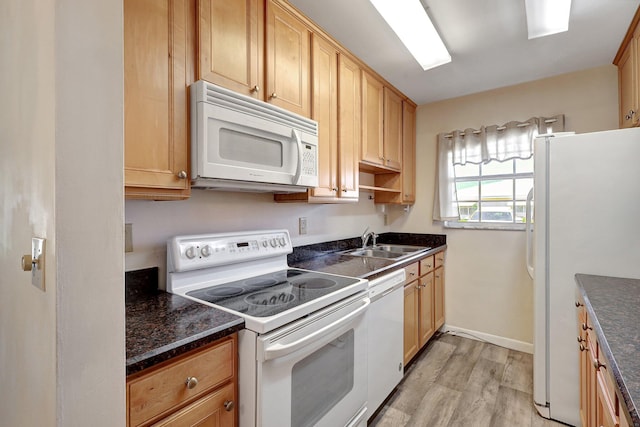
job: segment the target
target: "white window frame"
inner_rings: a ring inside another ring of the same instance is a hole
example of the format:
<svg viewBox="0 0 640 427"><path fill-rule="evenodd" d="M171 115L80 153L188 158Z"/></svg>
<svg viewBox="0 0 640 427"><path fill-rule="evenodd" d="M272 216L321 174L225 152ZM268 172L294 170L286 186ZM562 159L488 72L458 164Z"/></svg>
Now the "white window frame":
<svg viewBox="0 0 640 427"><path fill-rule="evenodd" d="M507 174L503 174L483 175L482 170L484 164L479 164L479 175L473 176L455 177L455 183L464 182L476 182L501 180L512 179L513 191L513 198L507 202L511 203L515 222L516 206L516 202L525 202L526 200L521 200L517 198L516 189L516 183L517 179L533 179L534 171L516 173L516 159L507 160L513 164L513 173ZM444 222L444 228L463 229L494 230L521 231L525 231L526 223L513 222L509 223L493 222L483 222L480 220L477 222L455 221L448 220ZM482 185L479 185L477 203L481 211L482 191ZM497 162L496 160L488 163Z"/></svg>

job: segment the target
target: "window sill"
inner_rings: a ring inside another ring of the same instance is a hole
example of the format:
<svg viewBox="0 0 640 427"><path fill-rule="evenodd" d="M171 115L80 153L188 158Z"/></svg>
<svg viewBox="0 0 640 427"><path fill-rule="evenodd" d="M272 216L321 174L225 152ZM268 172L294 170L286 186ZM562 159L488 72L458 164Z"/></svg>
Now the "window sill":
<svg viewBox="0 0 640 427"><path fill-rule="evenodd" d="M483 223L460 223L456 222L444 221L444 228L457 229L482 230L512 231L525 231L526 224L505 224Z"/></svg>

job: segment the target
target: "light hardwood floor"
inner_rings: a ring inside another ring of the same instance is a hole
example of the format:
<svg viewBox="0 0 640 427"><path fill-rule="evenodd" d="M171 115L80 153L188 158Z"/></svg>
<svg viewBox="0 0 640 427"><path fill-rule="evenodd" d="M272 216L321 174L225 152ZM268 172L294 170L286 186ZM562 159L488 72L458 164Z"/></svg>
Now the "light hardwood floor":
<svg viewBox="0 0 640 427"><path fill-rule="evenodd" d="M431 340L427 347L409 367L406 375L393 395L370 423L368 427L446 427L552 427L565 425L539 417L532 404L532 355L511 350L463 337L442 334Z"/></svg>

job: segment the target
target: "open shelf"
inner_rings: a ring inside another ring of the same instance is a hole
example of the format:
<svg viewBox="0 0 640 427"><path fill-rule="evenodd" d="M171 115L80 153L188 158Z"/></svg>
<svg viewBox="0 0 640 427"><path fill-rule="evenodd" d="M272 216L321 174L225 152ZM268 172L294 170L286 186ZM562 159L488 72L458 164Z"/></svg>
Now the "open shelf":
<svg viewBox="0 0 640 427"><path fill-rule="evenodd" d="M380 187L365 185L359 185L359 189L364 191L368 191L377 192L377 191L382 192L397 193L401 193L401 190L392 188Z"/></svg>

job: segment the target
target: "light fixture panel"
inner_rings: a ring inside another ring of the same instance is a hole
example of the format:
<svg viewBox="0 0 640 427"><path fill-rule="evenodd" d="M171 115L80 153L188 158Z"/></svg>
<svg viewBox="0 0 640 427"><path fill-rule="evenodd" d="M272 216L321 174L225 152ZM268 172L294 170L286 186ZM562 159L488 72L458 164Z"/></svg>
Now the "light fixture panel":
<svg viewBox="0 0 640 427"><path fill-rule="evenodd" d="M568 31L571 4L571 0L525 0L525 5L527 20L528 38L531 39Z"/></svg>

